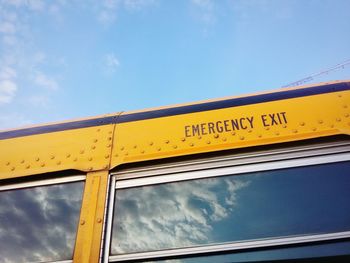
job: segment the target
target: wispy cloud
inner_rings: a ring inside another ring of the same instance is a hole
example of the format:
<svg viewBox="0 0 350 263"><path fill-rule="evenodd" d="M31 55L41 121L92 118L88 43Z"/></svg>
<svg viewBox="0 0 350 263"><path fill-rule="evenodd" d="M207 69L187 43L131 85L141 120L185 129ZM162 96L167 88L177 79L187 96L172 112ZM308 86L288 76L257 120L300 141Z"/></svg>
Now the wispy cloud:
<svg viewBox="0 0 350 263"><path fill-rule="evenodd" d="M104 0L98 5L99 7L99 11L97 17L98 21L107 26L113 24L116 20L118 13L121 10L134 11L139 11L141 10L155 5L157 1L155 0Z"/></svg>
<svg viewBox="0 0 350 263"><path fill-rule="evenodd" d="M195 18L207 24L211 24L215 22L216 20L215 10L215 6L214 1L210 0L191 0L192 5L195 7L195 13L194 11Z"/></svg>
<svg viewBox="0 0 350 263"><path fill-rule="evenodd" d="M10 103L13 99L15 95L17 90L17 86L15 82L11 80L0 80L0 105Z"/></svg>
<svg viewBox="0 0 350 263"><path fill-rule="evenodd" d="M112 73L116 71L116 70L120 65L120 63L118 59L115 55L114 53L110 53L106 55L104 59L105 66L107 70L107 72Z"/></svg>
<svg viewBox="0 0 350 263"><path fill-rule="evenodd" d="M58 83L52 78L45 74L41 72L37 72L35 77L34 80L35 84L36 84L39 86L49 90L57 90L59 87Z"/></svg>

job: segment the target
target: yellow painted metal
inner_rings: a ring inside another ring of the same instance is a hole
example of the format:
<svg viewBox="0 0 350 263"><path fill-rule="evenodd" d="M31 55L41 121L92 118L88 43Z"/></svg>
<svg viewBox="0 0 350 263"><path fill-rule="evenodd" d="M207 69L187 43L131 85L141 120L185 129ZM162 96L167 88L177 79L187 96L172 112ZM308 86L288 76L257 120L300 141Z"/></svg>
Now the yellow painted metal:
<svg viewBox="0 0 350 263"><path fill-rule="evenodd" d="M350 91L342 91L333 93L302 97L222 109L137 121L117 124L113 150L112 155L111 167L115 167L119 164L199 153L261 145L293 141L340 134L350 134ZM233 129L231 120L237 121L240 129ZM210 125L214 127L210 131Z"/></svg>
<svg viewBox="0 0 350 263"><path fill-rule="evenodd" d="M78 263L99 262L100 252L100 246L102 238L102 234L104 218L105 202L108 182L108 170L102 171L88 173L86 181L80 218L73 261Z"/></svg>
<svg viewBox="0 0 350 263"><path fill-rule="evenodd" d="M4 179L43 173L72 169L76 169L82 171L90 171L107 169L109 165L114 125L106 125L96 127L68 130L57 132L47 133L16 138L0 140L0 179Z"/></svg>

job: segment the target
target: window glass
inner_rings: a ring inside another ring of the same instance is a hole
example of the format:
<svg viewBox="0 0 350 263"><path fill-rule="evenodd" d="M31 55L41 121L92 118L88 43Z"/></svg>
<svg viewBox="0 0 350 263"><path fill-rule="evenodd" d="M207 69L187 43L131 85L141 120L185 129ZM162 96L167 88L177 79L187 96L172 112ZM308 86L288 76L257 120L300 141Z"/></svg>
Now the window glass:
<svg viewBox="0 0 350 263"><path fill-rule="evenodd" d="M275 262L275 260L287 260L288 263L296 262L297 259L310 259L310 261L299 261L304 263L309 262L349 262L350 256L350 244L349 240L344 242L326 244L318 244L294 247L285 247L283 248L254 251L227 253L216 255L210 255L187 258L181 258L162 260L154 260L144 261L148 263L154 262L161 263L211 263L213 262L218 263L237 262L235 263L244 262Z"/></svg>
<svg viewBox="0 0 350 263"><path fill-rule="evenodd" d="M81 204L84 182L74 182L61 184L4 191L0 192L0 262L12 263L27 262L36 262L66 260L72 259Z"/></svg>
<svg viewBox="0 0 350 263"><path fill-rule="evenodd" d="M311 234L318 234L350 230L350 162L335 163L276 170L177 182L116 190L113 227L112 228L111 255L137 252L158 250L256 239Z"/></svg>

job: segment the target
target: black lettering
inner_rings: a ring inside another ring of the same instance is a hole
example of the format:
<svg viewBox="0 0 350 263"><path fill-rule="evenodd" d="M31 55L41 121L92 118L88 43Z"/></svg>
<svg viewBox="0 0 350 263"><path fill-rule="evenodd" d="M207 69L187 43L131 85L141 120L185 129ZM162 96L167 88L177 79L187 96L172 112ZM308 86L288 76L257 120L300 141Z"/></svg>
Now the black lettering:
<svg viewBox="0 0 350 263"><path fill-rule="evenodd" d="M286 115L285 117L286 112L281 112L280 114L282 115L284 120L285 124L287 124L287 120Z"/></svg>
<svg viewBox="0 0 350 263"><path fill-rule="evenodd" d="M269 116L271 119L271 126L276 125L278 125L278 123L275 119L275 114L269 114Z"/></svg>
<svg viewBox="0 0 350 263"><path fill-rule="evenodd" d="M207 135L206 128L206 123L203 123L199 126L201 126L201 131L202 135Z"/></svg>
<svg viewBox="0 0 350 263"><path fill-rule="evenodd" d="M233 131L234 130L239 130L240 129L237 119L232 119L231 121Z"/></svg>
<svg viewBox="0 0 350 263"><path fill-rule="evenodd" d="M247 129L247 126L243 125L243 120L244 122L245 118L240 118L240 125L242 129Z"/></svg>
<svg viewBox="0 0 350 263"><path fill-rule="evenodd" d="M215 126L213 122L209 122L208 125L209 134L214 133L215 133L215 131L214 126Z"/></svg>
<svg viewBox="0 0 350 263"><path fill-rule="evenodd" d="M199 137L200 133L200 130L199 125L192 125L192 135L194 136L198 135Z"/></svg>
<svg viewBox="0 0 350 263"><path fill-rule="evenodd" d="M222 133L223 132L223 128L221 124L222 124L222 121L217 121L216 124L216 128L217 132Z"/></svg>
<svg viewBox="0 0 350 263"><path fill-rule="evenodd" d="M261 115L261 117L263 124L265 127L269 126L271 125L267 124L266 116L268 115Z"/></svg>
<svg viewBox="0 0 350 263"><path fill-rule="evenodd" d="M224 128L226 132L232 131L229 129L229 120L225 120L224 123Z"/></svg>
<svg viewBox="0 0 350 263"><path fill-rule="evenodd" d="M253 129L253 121L254 117L252 116L251 118L247 117L248 122L249 120L250 128Z"/></svg>
<svg viewBox="0 0 350 263"><path fill-rule="evenodd" d="M185 137L191 137L190 134L190 126L185 126Z"/></svg>
<svg viewBox="0 0 350 263"><path fill-rule="evenodd" d="M278 121L279 119L279 124L282 124L281 118L279 113L277 113Z"/></svg>

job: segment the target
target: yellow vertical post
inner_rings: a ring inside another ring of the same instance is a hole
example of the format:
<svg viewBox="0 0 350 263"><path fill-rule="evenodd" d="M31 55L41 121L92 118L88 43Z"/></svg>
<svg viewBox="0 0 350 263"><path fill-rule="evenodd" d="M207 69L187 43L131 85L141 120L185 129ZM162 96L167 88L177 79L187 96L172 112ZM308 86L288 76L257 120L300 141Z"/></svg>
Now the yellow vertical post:
<svg viewBox="0 0 350 263"><path fill-rule="evenodd" d="M102 233L104 218L105 203L107 191L108 175L108 170L104 171L91 172L87 174L85 187L79 224L75 249L73 261L77 263L83 263L88 262L95 263L99 262L100 250L100 246L102 238Z"/></svg>

